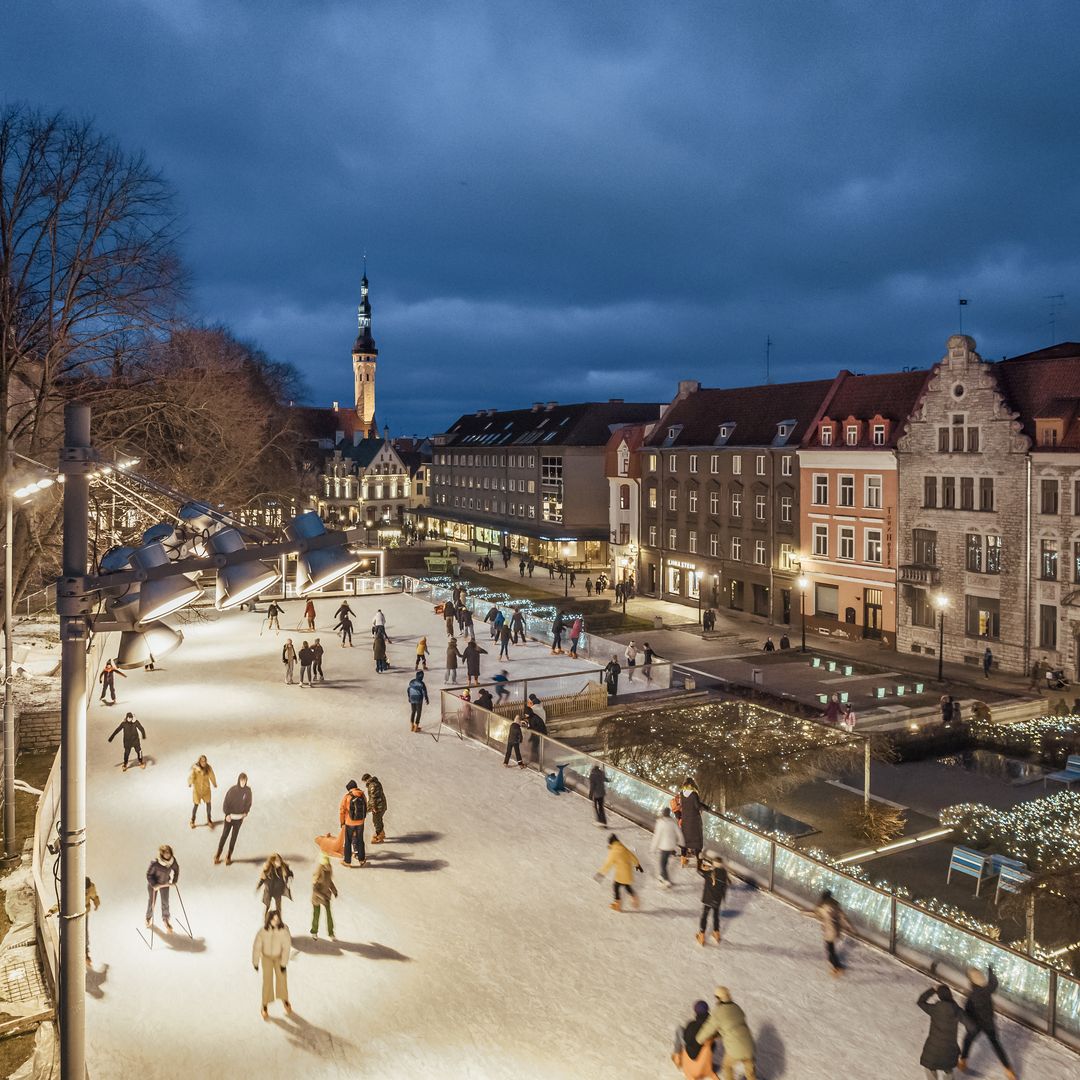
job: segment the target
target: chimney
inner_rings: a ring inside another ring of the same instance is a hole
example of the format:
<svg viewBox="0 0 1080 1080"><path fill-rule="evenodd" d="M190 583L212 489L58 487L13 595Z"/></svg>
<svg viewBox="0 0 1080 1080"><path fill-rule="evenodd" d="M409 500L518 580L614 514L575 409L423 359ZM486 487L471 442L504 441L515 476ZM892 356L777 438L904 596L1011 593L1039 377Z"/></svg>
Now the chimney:
<svg viewBox="0 0 1080 1080"><path fill-rule="evenodd" d="M679 382L678 387L678 391L677 398L683 398L701 390L701 385L699 381L691 380L684 380Z"/></svg>
<svg viewBox="0 0 1080 1080"><path fill-rule="evenodd" d="M547 402L545 407L545 411L552 411L556 407L558 403L554 401Z"/></svg>
<svg viewBox="0 0 1080 1080"><path fill-rule="evenodd" d="M540 411L544 404L540 402L534 402L532 405L531 410L533 413Z"/></svg>

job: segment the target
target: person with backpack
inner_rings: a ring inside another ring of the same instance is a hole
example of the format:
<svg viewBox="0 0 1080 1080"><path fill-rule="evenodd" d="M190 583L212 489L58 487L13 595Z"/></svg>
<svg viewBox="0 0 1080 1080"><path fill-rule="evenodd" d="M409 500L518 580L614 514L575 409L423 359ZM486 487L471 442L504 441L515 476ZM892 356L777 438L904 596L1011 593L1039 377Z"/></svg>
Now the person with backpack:
<svg viewBox="0 0 1080 1080"><path fill-rule="evenodd" d="M280 632L279 616L284 613L284 609L274 601L271 601L267 610L267 629L272 629L279 634Z"/></svg>
<svg viewBox="0 0 1080 1080"><path fill-rule="evenodd" d="M311 647L307 641L303 641L300 649L298 655L300 666L300 685L310 687L312 682L312 666L314 658Z"/></svg>
<svg viewBox="0 0 1080 1080"><path fill-rule="evenodd" d="M100 699L103 703L115 705L116 701L115 678L116 673L125 678L126 674L116 666L113 660L108 659L99 677L102 687ZM111 701L106 701L106 694L111 694Z"/></svg>
<svg viewBox="0 0 1080 1080"><path fill-rule="evenodd" d="M418 669L407 686L407 699L410 705L410 731L415 732L421 731L421 719L424 705L429 703L429 697L424 678L424 672Z"/></svg>
<svg viewBox="0 0 1080 1080"><path fill-rule="evenodd" d="M312 889L312 905L313 909L311 931L311 936L317 939L321 912L324 907L326 912L327 933L330 940L335 939L331 902L331 897L338 897L338 891L333 879L333 873L329 854L321 853L313 876Z"/></svg>
<svg viewBox="0 0 1080 1080"><path fill-rule="evenodd" d="M312 659L312 682L317 681L321 682L325 680L322 665L324 650L319 638L315 638L311 647Z"/></svg>
<svg viewBox="0 0 1080 1080"><path fill-rule="evenodd" d="M714 860L709 858L701 858L698 863L697 872L703 879L702 908L698 932L695 939L704 947L708 921L711 912L713 927L713 938L716 943L721 942L720 921L721 908L724 904L729 883L729 876L722 859L718 857Z"/></svg>
<svg viewBox="0 0 1080 1080"><path fill-rule="evenodd" d="M364 834L365 821L367 813L367 802L365 792L359 788L355 780L350 780L346 786L346 790L339 807L339 823L344 829L343 863L347 866L365 866L367 861L365 849ZM355 852L358 863L352 864L352 856Z"/></svg>
<svg viewBox="0 0 1080 1080"><path fill-rule="evenodd" d="M683 838L678 824L672 817L670 807L664 807L656 819L650 845L651 850L658 853L658 883L665 888L669 888L673 885L667 872L668 862L682 844Z"/></svg>
<svg viewBox="0 0 1080 1080"><path fill-rule="evenodd" d="M625 889L635 910L640 907L640 902L633 888L633 876L635 872L642 873L643 869L635 854L618 840L617 836L613 833L608 838L608 854L604 863L594 876L597 881L602 881L609 870L613 871L614 883L614 900L610 906L612 910L622 912L621 891Z"/></svg>
<svg viewBox="0 0 1080 1080"><path fill-rule="evenodd" d="M851 932L851 927L843 910L830 891L826 889L821 895L820 901L814 913L821 923L827 958L834 976L838 976L844 971L844 966L839 958L837 950L845 932Z"/></svg>
<svg viewBox="0 0 1080 1080"><path fill-rule="evenodd" d="M367 789L368 806L373 822L373 830L372 843L381 843L385 841L384 818L387 808L387 803L383 787L378 778L368 773L364 773L361 779Z"/></svg>
<svg viewBox="0 0 1080 1080"><path fill-rule="evenodd" d="M607 827L607 822L605 808L606 786L606 774L600 765L594 763L590 770L588 781L589 785L589 797L593 805L596 820L595 824L601 827Z"/></svg>
<svg viewBox="0 0 1080 1080"><path fill-rule="evenodd" d="M282 650L282 661L285 666L285 681L286 685L291 685L295 682L293 677L297 660L297 653L291 638L287 638Z"/></svg>
<svg viewBox="0 0 1080 1080"><path fill-rule="evenodd" d="M139 767L146 768L141 748L140 733L143 739L147 735L141 723L135 719L133 713L128 712L122 721L107 739L110 744L118 733L123 732L123 738L124 756L122 766L122 771L127 771L130 752L135 751Z"/></svg>

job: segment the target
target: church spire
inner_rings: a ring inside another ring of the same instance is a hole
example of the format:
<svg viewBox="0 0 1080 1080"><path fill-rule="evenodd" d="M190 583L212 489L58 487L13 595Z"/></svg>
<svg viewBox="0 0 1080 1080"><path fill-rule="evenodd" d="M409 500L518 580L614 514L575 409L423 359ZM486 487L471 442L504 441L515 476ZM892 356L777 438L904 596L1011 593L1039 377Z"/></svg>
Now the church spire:
<svg viewBox="0 0 1080 1080"><path fill-rule="evenodd" d="M368 284L365 255L363 276L361 280L361 295L358 310L358 335L352 351L352 360L354 375L357 427L363 438L377 437L378 432L375 414L375 383L378 351L371 333L371 310L368 295Z"/></svg>
<svg viewBox="0 0 1080 1080"><path fill-rule="evenodd" d="M366 255L364 261L365 266L360 288L361 296L360 303L358 307L358 335L353 350L353 355L377 356L378 352L371 333L371 309L368 294L368 279L366 273Z"/></svg>

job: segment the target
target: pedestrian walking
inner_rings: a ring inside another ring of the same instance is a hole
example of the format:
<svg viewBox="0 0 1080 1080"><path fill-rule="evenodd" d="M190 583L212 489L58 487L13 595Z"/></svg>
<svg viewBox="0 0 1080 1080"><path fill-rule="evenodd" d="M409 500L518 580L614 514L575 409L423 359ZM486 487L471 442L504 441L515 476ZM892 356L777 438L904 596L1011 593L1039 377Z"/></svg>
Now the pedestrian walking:
<svg viewBox="0 0 1080 1080"><path fill-rule="evenodd" d="M192 767L189 774L188 786L192 788L193 806L190 821L190 827L194 830L197 810L200 803L205 803L206 809L207 824L211 829L214 825L211 808L211 787L217 787L216 777L212 768L209 764L206 755L202 755Z"/></svg>
<svg viewBox="0 0 1080 1080"><path fill-rule="evenodd" d="M225 860L226 865L231 865L233 852L242 825L251 809L253 797L252 789L248 785L248 775L242 772L238 774L236 784L229 788L225 795L222 806L224 823L214 859L214 864L219 864L227 840L229 845Z"/></svg>
<svg viewBox="0 0 1080 1080"><path fill-rule="evenodd" d="M254 969L258 972L261 964L262 974L261 1016L264 1020L268 1019L268 1005L275 1000L282 1000L287 1015L293 1013L289 997L287 979L287 965L291 949L291 936L278 911L266 913L263 927L255 936L252 955Z"/></svg>
<svg viewBox="0 0 1080 1080"><path fill-rule="evenodd" d="M941 696L939 703L941 718L943 724L948 724L952 718L952 708L953 698L949 693Z"/></svg>
<svg viewBox="0 0 1080 1080"><path fill-rule="evenodd" d="M991 648L987 646L984 652L982 662L984 677L988 678L993 664L993 656Z"/></svg>
<svg viewBox="0 0 1080 1080"><path fill-rule="evenodd" d="M519 715L514 717L508 728L507 741L504 757L504 767L513 767L510 763L511 753L516 757L518 767L523 769L526 767L522 759L520 748L522 737L522 717Z"/></svg>
<svg viewBox="0 0 1080 1080"><path fill-rule="evenodd" d="M699 1032L708 1019L709 1007L705 1001L699 1000L693 1006L693 1018L682 1027L676 1029L672 1058L675 1065L688 1080L716 1080L714 1056L714 1039L699 1042Z"/></svg>
<svg viewBox="0 0 1080 1080"><path fill-rule="evenodd" d="M179 867L170 845L164 844L159 847L157 858L150 862L146 875L148 891L148 900L146 914L146 925L149 929L153 924L154 911L157 900L160 895L162 917L167 933L172 931L170 916L170 886L178 884L179 878Z"/></svg>
<svg viewBox="0 0 1080 1080"><path fill-rule="evenodd" d="M636 665L637 653L637 649L632 639L627 645L624 651L624 655L628 676L628 682L632 682Z"/></svg>
<svg viewBox="0 0 1080 1080"><path fill-rule="evenodd" d="M665 888L670 888L672 883L668 874L668 863L670 859L682 845L683 839L679 826L673 818L669 807L664 807L656 819L649 849L658 853L658 883Z"/></svg>
<svg viewBox="0 0 1080 1080"><path fill-rule="evenodd" d="M510 620L510 625L513 643L518 645L520 636L520 643L524 644L526 640L526 630L524 617L520 609L515 608Z"/></svg>
<svg viewBox="0 0 1080 1080"><path fill-rule="evenodd" d="M723 1045L722 1075L725 1080L733 1080L735 1065L741 1065L746 1080L757 1080L755 1061L756 1051L754 1040L747 1024L744 1012L732 999L729 989L725 986L717 986L715 992L715 1003L706 1022L698 1032L697 1039L702 1042L719 1037Z"/></svg>
<svg viewBox="0 0 1080 1080"><path fill-rule="evenodd" d="M606 684L609 701L617 696L618 692L618 683L621 670L617 657L613 655L608 663L603 670L602 675L602 679Z"/></svg>
<svg viewBox="0 0 1080 1080"><path fill-rule="evenodd" d="M424 679L424 672L418 669L407 686L407 699L410 705L410 730L418 733L421 729L422 712L424 705L429 703L429 695Z"/></svg>
<svg viewBox="0 0 1080 1080"><path fill-rule="evenodd" d="M519 577L524 578L526 567L526 562L524 558L519 561Z"/></svg>
<svg viewBox="0 0 1080 1080"><path fill-rule="evenodd" d="M300 686L310 686L312 682L312 667L314 659L311 647L307 641L303 641L299 651L298 656L300 667Z"/></svg>
<svg viewBox="0 0 1080 1080"><path fill-rule="evenodd" d="M312 681L325 681L322 665L324 650L319 638L315 638L311 647L312 659Z"/></svg>
<svg viewBox="0 0 1080 1080"><path fill-rule="evenodd" d="M372 843L381 843L385 842L384 818L387 808L387 803L383 786L377 777L365 772L361 778L366 787L369 812L372 817L373 829Z"/></svg>
<svg viewBox="0 0 1080 1080"><path fill-rule="evenodd" d="M690 858L696 858L703 849L702 809L699 794L691 778L687 777L684 781L680 794L679 805L679 820L683 838L683 845L681 851L681 865L686 866Z"/></svg>
<svg viewBox="0 0 1080 1080"><path fill-rule="evenodd" d="M340 632L342 648L349 647L353 647L352 639L353 633L353 622L348 614L342 614L333 629Z"/></svg>
<svg viewBox="0 0 1080 1080"><path fill-rule="evenodd" d="M652 665L656 655L652 649L648 642L644 642L642 647L643 657L643 662L642 669L646 682L652 682L651 677Z"/></svg>
<svg viewBox="0 0 1080 1080"><path fill-rule="evenodd" d="M834 692L830 697L828 702L824 711L824 721L829 724L836 725L840 719L841 713L841 704L839 698L839 694Z"/></svg>
<svg viewBox="0 0 1080 1080"><path fill-rule="evenodd" d="M767 652L771 652L775 651L775 645L772 640L771 636L768 636L763 646L762 647L762 651Z"/></svg>
<svg viewBox="0 0 1080 1080"><path fill-rule="evenodd" d="M616 604L620 603L622 599L623 587L621 583L617 582L614 587L614 596Z"/></svg>
<svg viewBox="0 0 1080 1080"><path fill-rule="evenodd" d="M993 996L999 984L992 965L985 970L974 968L968 969L969 993L963 1009L969 1019L957 1066L962 1073L967 1071L971 1048L980 1033L985 1035L1004 1070L1007 1080L1016 1080L1016 1074L1012 1068L997 1032Z"/></svg>
<svg viewBox="0 0 1080 1080"><path fill-rule="evenodd" d="M415 670L427 670L428 666L427 659L429 652L426 636L421 636L418 641L416 651Z"/></svg>
<svg viewBox="0 0 1080 1080"><path fill-rule="evenodd" d="M560 654L563 652L562 645L562 638L564 630L564 623L561 611L557 612L553 620L551 628L552 640L551 654Z"/></svg>
<svg viewBox="0 0 1080 1080"><path fill-rule="evenodd" d="M297 653L291 638L288 638L283 646L282 653L282 661L285 666L285 681L286 685L290 685L294 683L294 674L297 661Z"/></svg>
<svg viewBox="0 0 1080 1080"><path fill-rule="evenodd" d="M527 567L528 577L531 579L533 576L535 565L534 559L530 556L527 562Z"/></svg>
<svg viewBox="0 0 1080 1080"><path fill-rule="evenodd" d="M843 712L840 721L840 726L850 732L855 729L857 718L855 711L850 703L845 703L843 707Z"/></svg>
<svg viewBox="0 0 1080 1080"><path fill-rule="evenodd" d="M606 786L606 774L599 764L593 764L589 774L589 797L593 805L597 826L606 827L607 823L605 808Z"/></svg>
<svg viewBox="0 0 1080 1080"><path fill-rule="evenodd" d="M609 871L613 872L614 900L610 906L612 910L622 911L621 891L625 890L629 896L634 909L640 908L640 902L633 888L633 874L643 872L641 865L635 854L618 840L614 832L608 838L608 852L606 860L594 877L601 882Z"/></svg>
<svg viewBox="0 0 1080 1080"><path fill-rule="evenodd" d="M576 583L576 573L572 568L569 573L569 587L572 591L575 587Z"/></svg>
<svg viewBox="0 0 1080 1080"><path fill-rule="evenodd" d="M316 624L316 611L313 599L309 597L306 602L304 613L304 617L306 621L308 631L314 631Z"/></svg>
<svg viewBox="0 0 1080 1080"><path fill-rule="evenodd" d="M703 880L702 907L698 932L695 939L704 947L708 922L711 913L713 927L712 935L715 942L721 943L720 922L721 909L725 901L729 882L729 875L721 858L712 859L707 857L699 860L697 870Z"/></svg>
<svg viewBox="0 0 1080 1080"><path fill-rule="evenodd" d="M116 701L115 677L118 673L122 677L127 678L126 674L116 666L113 660L109 658L105 664L103 669L99 676L99 681L102 687L100 699L103 703L115 705ZM106 694L111 695L111 701L106 701Z"/></svg>
<svg viewBox="0 0 1080 1080"><path fill-rule="evenodd" d="M474 639L470 639L461 655L466 663L467 685L472 686L479 686L480 668L480 656L487 651L480 647Z"/></svg>
<svg viewBox="0 0 1080 1080"><path fill-rule="evenodd" d="M498 632L499 636L499 660L504 659L509 660L509 649L511 641L511 631L509 626L504 622L500 627Z"/></svg>
<svg viewBox="0 0 1080 1080"><path fill-rule="evenodd" d="M312 914L311 937L318 938L321 910L325 909L326 915L327 933L330 940L335 939L331 902L331 897L338 897L338 891L333 879L333 872L329 855L322 852L314 872L312 886Z"/></svg>
<svg viewBox="0 0 1080 1080"><path fill-rule="evenodd" d="M842 941L845 932L851 933L851 927L843 910L830 891L825 889L814 913L821 923L827 958L834 976L839 976L845 968L838 955L838 948Z"/></svg>
<svg viewBox="0 0 1080 1080"><path fill-rule="evenodd" d="M367 811L366 793L359 787L354 779L347 782L345 793L339 805L339 823L345 830L344 840L343 861L346 866L358 865L362 867L367 864L364 837L364 828ZM357 856L357 864L352 863L352 854Z"/></svg>
<svg viewBox="0 0 1080 1080"><path fill-rule="evenodd" d="M780 651L790 650L790 639L786 632L780 636L778 646Z"/></svg>
<svg viewBox="0 0 1080 1080"><path fill-rule="evenodd" d="M280 633L279 617L285 610L274 601L271 601L267 610L267 629L273 629L275 632Z"/></svg>
<svg viewBox="0 0 1080 1080"><path fill-rule="evenodd" d="M261 887L265 916L272 904L280 917L282 910L282 899L286 897L291 900L291 883L294 873L280 854L274 853L267 859L262 868L255 889L258 893Z"/></svg>
<svg viewBox="0 0 1080 1080"><path fill-rule="evenodd" d="M958 1035L961 1024L969 1031L974 1025L968 1014L957 1005L948 986L942 984L926 989L917 1000L918 1007L930 1017L930 1028L920 1056L920 1063L923 1067L929 1080L937 1080L939 1075L947 1080L951 1080L960 1058Z"/></svg>
<svg viewBox="0 0 1080 1080"><path fill-rule="evenodd" d="M587 576L585 582L585 586L587 597L591 598L593 590L593 582L591 576Z"/></svg>
<svg viewBox="0 0 1080 1080"><path fill-rule="evenodd" d="M145 768L141 745L140 737L145 738L146 732L142 724L134 718L134 714L128 711L123 720L106 740L111 743L118 733L123 732L123 740L124 756L122 766L122 771L127 771L130 753L134 750L139 767Z"/></svg>

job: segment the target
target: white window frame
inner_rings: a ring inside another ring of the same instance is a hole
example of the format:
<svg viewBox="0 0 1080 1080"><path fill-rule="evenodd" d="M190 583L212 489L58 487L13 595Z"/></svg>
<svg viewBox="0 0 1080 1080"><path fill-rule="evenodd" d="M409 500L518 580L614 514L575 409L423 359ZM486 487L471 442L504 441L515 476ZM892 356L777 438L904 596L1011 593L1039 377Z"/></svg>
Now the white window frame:
<svg viewBox="0 0 1080 1080"><path fill-rule="evenodd" d="M881 564L883 561L883 533L881 529L866 529L864 536L864 562L874 564ZM872 557L872 544L876 544L877 558Z"/></svg>
<svg viewBox="0 0 1080 1080"><path fill-rule="evenodd" d="M670 487L668 493L669 496L668 501L668 510L672 512L677 511L677 504L678 492L676 487Z"/></svg>
<svg viewBox="0 0 1080 1080"><path fill-rule="evenodd" d="M756 456L756 475L761 476L766 475L766 455L760 454Z"/></svg>
<svg viewBox="0 0 1080 1080"><path fill-rule="evenodd" d="M832 445L832 424L826 424L821 426L819 434L819 439L821 447L828 447Z"/></svg>
<svg viewBox="0 0 1080 1080"><path fill-rule="evenodd" d="M819 506L829 506L829 473L814 473L812 483L812 505ZM823 487L824 495L823 499L819 498L819 486Z"/></svg>
<svg viewBox="0 0 1080 1080"><path fill-rule="evenodd" d="M782 523L791 523L792 519L793 505L793 497L789 495L782 495L780 501L780 519Z"/></svg>
<svg viewBox="0 0 1080 1080"><path fill-rule="evenodd" d="M689 457L689 472L692 474L696 474L698 470L698 454L691 454Z"/></svg>
<svg viewBox="0 0 1080 1080"><path fill-rule="evenodd" d="M696 530L688 530L688 551L691 553L697 553L697 534Z"/></svg>
<svg viewBox="0 0 1080 1080"><path fill-rule="evenodd" d="M709 554L713 557L719 557L719 534L715 532L710 532L709 537Z"/></svg>
<svg viewBox="0 0 1080 1080"><path fill-rule="evenodd" d="M883 477L879 474L869 474L864 479L864 507L868 509L883 509ZM871 491L876 491L877 495L877 502L871 500Z"/></svg>
<svg viewBox="0 0 1080 1080"><path fill-rule="evenodd" d="M790 477L792 474L792 455L784 455L781 460L781 475L784 477Z"/></svg>
<svg viewBox="0 0 1080 1080"><path fill-rule="evenodd" d="M713 516L718 516L720 512L720 497L721 493L717 489L709 492L709 513Z"/></svg>
<svg viewBox="0 0 1080 1080"><path fill-rule="evenodd" d="M730 556L733 561L742 561L742 538L739 536L732 536L730 544Z"/></svg>
<svg viewBox="0 0 1080 1080"><path fill-rule="evenodd" d="M837 497L837 506L847 508L854 508L856 504L855 479L854 474L838 474ZM848 497L848 501L845 501L845 493Z"/></svg>
<svg viewBox="0 0 1080 1080"><path fill-rule="evenodd" d="M759 539L755 541L754 561L755 565L766 565L766 541Z"/></svg>
<svg viewBox="0 0 1080 1080"><path fill-rule="evenodd" d="M693 513L697 512L698 491L692 487L688 492L688 512Z"/></svg>
<svg viewBox="0 0 1080 1080"><path fill-rule="evenodd" d="M742 475L742 454L736 454L732 456L732 475Z"/></svg>
<svg viewBox="0 0 1080 1080"><path fill-rule="evenodd" d="M734 490L731 494L731 517L742 517L742 493Z"/></svg>
<svg viewBox="0 0 1080 1080"><path fill-rule="evenodd" d="M872 428L872 445L877 446L884 446L886 441L886 426L883 424L874 424Z"/></svg>
<svg viewBox="0 0 1080 1080"><path fill-rule="evenodd" d="M852 526L839 526L838 531L838 547L837 558L846 561L854 561L855 557L855 528ZM845 554L845 550L849 551L849 554Z"/></svg>
<svg viewBox="0 0 1080 1080"><path fill-rule="evenodd" d="M828 557L829 551L829 530L827 524L815 523L813 527L813 553L815 557Z"/></svg>
<svg viewBox="0 0 1080 1080"><path fill-rule="evenodd" d="M767 502L767 495L759 493L755 495L755 516L756 520L762 521L766 520Z"/></svg>
<svg viewBox="0 0 1080 1080"><path fill-rule="evenodd" d="M719 472L719 463L720 457L717 453L710 456L710 473L716 476Z"/></svg>

